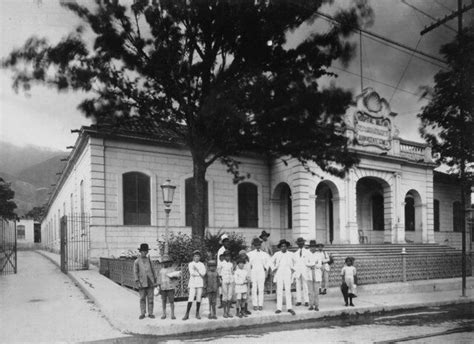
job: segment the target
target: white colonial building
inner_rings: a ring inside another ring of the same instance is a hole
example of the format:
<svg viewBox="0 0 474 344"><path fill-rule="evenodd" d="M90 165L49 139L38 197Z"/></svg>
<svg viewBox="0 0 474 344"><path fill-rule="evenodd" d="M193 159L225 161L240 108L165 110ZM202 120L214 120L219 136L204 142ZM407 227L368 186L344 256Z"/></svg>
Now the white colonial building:
<svg viewBox="0 0 474 344"><path fill-rule="evenodd" d="M348 110L346 115L347 135L356 140L352 150L360 156L360 163L349 171L344 179L325 174L313 166L316 176L306 172L295 160L286 165L279 161L267 161L255 155L240 157L242 174L250 173L250 178L236 185L224 166L216 163L209 168L207 174L207 221L209 231L239 232L250 239L264 230L270 233L274 243L280 238L292 239L300 236L320 242L337 244L382 243L447 243L460 246L460 189L457 183L447 176L434 171L430 148L423 144L403 140L393 122L395 115L387 102L371 89L367 89ZM59 250L60 217L72 214L86 214L90 222L90 258L115 255L126 249L136 249L141 242L153 243L164 234L165 214L160 186L169 178L177 187L170 217L170 231L190 233L190 200L192 196L192 163L189 151L161 128L134 120L119 128L90 126L81 128L75 147L49 201L47 214L42 223L42 241L51 249Z"/></svg>

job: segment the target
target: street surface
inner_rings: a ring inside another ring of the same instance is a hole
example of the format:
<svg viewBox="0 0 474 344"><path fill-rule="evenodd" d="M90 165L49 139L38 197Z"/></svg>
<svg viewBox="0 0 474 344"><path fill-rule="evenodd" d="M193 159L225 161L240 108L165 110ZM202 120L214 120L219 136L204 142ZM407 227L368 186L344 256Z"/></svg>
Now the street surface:
<svg viewBox="0 0 474 344"><path fill-rule="evenodd" d="M464 304L439 307L431 307L416 309L355 316L348 316L341 318L322 319L317 321L270 325L257 328L243 328L230 332L215 332L205 335L201 334L189 336L169 338L162 338L139 336L100 341L95 342L103 344L113 343L117 344L128 343L152 344L159 343L239 343L287 343L376 343L380 344L391 343L443 343L473 343L474 333L474 304Z"/></svg>
<svg viewBox="0 0 474 344"><path fill-rule="evenodd" d="M0 343L27 342L69 342L88 341L109 338L115 338L123 336L118 330L113 329L97 309L71 281L67 276L60 272L59 268L43 256L32 251L18 251L18 274L0 276Z"/></svg>

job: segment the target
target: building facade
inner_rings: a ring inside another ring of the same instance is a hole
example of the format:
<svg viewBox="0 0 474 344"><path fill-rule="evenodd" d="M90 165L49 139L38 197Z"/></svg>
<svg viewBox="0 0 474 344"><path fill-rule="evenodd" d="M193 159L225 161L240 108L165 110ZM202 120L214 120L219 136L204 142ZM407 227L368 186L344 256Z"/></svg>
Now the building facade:
<svg viewBox="0 0 474 344"><path fill-rule="evenodd" d="M360 157L360 163L349 171L343 179L330 175L311 165L315 175L309 173L294 159L285 164L279 160L269 161L254 155L239 157L241 173L251 177L235 185L231 174L227 174L225 166L215 163L207 170L207 227L209 231L239 232L250 240L264 230L270 233L274 243L280 238L293 239L300 236L329 244L427 243L445 243L460 246L459 215L460 188L455 181L435 171L430 148L423 144L403 140L393 122L395 115L387 102L371 89L366 89L346 112L346 133L353 142L352 150ZM90 257L118 256L123 250L136 249L142 241L153 245L164 234L165 214L160 185L169 179L177 186L170 216L170 231L190 233L192 186L192 161L189 151L158 128L134 123L121 128L97 128L93 126L82 128L73 151L48 204L48 211L42 223L42 242L51 249L59 250L60 220L63 215L82 214L90 219Z"/></svg>

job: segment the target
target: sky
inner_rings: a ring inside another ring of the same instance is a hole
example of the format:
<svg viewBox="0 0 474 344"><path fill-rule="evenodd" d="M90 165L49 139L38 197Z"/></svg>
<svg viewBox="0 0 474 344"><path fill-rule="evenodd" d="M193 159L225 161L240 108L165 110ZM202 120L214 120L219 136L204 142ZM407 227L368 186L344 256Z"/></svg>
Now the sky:
<svg viewBox="0 0 474 344"><path fill-rule="evenodd" d="M11 88L11 75L9 71L0 70L0 141L7 141L17 145L32 144L62 150L75 143L76 135L69 131L92 123L76 108L85 95L78 93L59 93L55 90L42 87L34 87L28 96L22 92L16 93ZM392 111L399 113L395 120L395 125L399 127L401 137L410 140L421 141L418 131L419 123L415 116L426 102L419 99L419 87L423 85L431 85L435 74L440 68L409 53L402 52L362 36L362 65L363 87L373 87L379 94L390 102ZM441 45L450 41L455 37L455 32L445 27L441 27L423 36L419 34L423 27L433 21L430 17L441 17L456 9L458 0L368 0L374 11L374 25L367 30L440 58L439 49ZM33 35L48 38L50 42L56 42L73 30L80 22L73 14L60 6L60 0L0 0L0 57L5 57L13 49L21 46L26 39ZM360 56L358 47L357 55L346 69L337 63L332 70L337 73L336 86L352 90L354 94L360 93ZM289 36L290 40L298 41L312 31L325 26L323 19L319 19L311 26L307 26ZM454 20L448 23L452 28L456 28L457 22ZM340 0L337 4L346 5L348 0ZM413 9L407 3L418 8L424 14ZM322 11L328 12L332 9L323 7ZM352 38L358 43L359 35Z"/></svg>

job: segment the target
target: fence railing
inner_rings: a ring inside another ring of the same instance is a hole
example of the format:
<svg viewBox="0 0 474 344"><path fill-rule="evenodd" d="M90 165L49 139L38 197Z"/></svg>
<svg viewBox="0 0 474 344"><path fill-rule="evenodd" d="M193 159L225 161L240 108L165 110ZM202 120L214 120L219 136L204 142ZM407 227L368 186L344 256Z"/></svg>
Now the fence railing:
<svg viewBox="0 0 474 344"><path fill-rule="evenodd" d="M428 279L452 278L461 276L461 253L444 253L427 255L415 254L391 254L384 256L357 256L355 262L359 284L371 284L397 282ZM134 260L128 259L100 258L100 273L121 285L136 289L133 274L133 266ZM176 287L175 294L177 298L187 298L187 285L189 278L188 264L182 264L176 268L181 271L182 275ZM340 272L345 263L342 257L336 257L329 274L329 286L338 286L341 282ZM266 292L273 293L276 288L271 279L266 284ZM467 260L468 275L472 275L472 257L468 255ZM153 262L155 271L158 272L161 266L158 262Z"/></svg>
<svg viewBox="0 0 474 344"><path fill-rule="evenodd" d="M72 214L61 217L60 236L61 241L60 244L61 268L63 272L78 270L84 270L89 268L89 252L90 240L89 217L87 214Z"/></svg>

